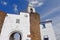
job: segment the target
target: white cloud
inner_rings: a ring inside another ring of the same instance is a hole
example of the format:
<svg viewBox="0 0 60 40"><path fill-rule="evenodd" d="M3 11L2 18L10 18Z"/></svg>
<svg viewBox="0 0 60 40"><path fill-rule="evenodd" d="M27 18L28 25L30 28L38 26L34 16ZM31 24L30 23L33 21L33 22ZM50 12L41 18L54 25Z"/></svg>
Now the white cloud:
<svg viewBox="0 0 60 40"><path fill-rule="evenodd" d="M42 6L43 4L43 2L42 2L38 4L38 6Z"/></svg>
<svg viewBox="0 0 60 40"><path fill-rule="evenodd" d="M29 0L29 4L30 4L34 7L38 7L43 5L43 1L39 0Z"/></svg>
<svg viewBox="0 0 60 40"><path fill-rule="evenodd" d="M40 17L43 18L51 14L55 14L53 13L60 9L60 5L59 7L57 7L53 9L50 11L49 11L42 16Z"/></svg>
<svg viewBox="0 0 60 40"><path fill-rule="evenodd" d="M14 9L13 9L15 13L18 13L18 6L15 4L13 4Z"/></svg>
<svg viewBox="0 0 60 40"><path fill-rule="evenodd" d="M0 2L2 3L0 4L7 5L7 2L3 1Z"/></svg>

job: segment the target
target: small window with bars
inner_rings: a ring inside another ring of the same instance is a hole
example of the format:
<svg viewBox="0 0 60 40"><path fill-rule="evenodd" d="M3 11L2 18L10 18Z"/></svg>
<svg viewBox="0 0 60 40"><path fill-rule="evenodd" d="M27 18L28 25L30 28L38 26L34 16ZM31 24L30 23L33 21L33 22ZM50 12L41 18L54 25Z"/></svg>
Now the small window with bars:
<svg viewBox="0 0 60 40"><path fill-rule="evenodd" d="M16 23L20 23L20 19L16 19Z"/></svg>
<svg viewBox="0 0 60 40"><path fill-rule="evenodd" d="M43 29L46 28L45 24L41 24L44 26L42 27Z"/></svg>

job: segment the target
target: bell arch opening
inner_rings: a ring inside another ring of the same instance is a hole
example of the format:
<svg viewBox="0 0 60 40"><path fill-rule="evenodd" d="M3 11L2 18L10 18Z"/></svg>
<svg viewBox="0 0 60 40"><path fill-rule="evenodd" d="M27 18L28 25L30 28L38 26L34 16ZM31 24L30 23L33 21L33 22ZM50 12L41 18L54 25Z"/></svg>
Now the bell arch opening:
<svg viewBox="0 0 60 40"><path fill-rule="evenodd" d="M22 37L20 33L19 32L15 32L11 34L9 40L22 40Z"/></svg>

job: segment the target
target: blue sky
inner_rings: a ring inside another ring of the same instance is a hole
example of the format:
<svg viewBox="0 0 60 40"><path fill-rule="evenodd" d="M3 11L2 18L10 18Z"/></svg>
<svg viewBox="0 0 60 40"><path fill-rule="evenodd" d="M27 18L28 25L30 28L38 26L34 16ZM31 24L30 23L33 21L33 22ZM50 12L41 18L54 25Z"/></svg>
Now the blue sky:
<svg viewBox="0 0 60 40"><path fill-rule="evenodd" d="M41 0L43 3L43 5L41 6L35 7L37 13L38 12L40 15L41 21L48 20L46 19L51 19L53 24L53 27L55 31L55 32L57 36L58 34L57 39L60 37L59 33L60 35L59 29L60 31L60 0ZM0 10L5 12L8 13L15 14L19 14L19 12L23 11L27 11L26 10L28 6L28 3L31 1L25 0L0 0ZM39 1L40 1L40 0L36 0Z"/></svg>

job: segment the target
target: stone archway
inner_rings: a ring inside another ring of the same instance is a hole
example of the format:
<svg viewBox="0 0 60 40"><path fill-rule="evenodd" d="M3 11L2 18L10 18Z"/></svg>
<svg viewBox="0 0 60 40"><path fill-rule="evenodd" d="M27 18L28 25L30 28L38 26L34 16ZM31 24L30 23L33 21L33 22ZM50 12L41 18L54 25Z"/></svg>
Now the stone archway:
<svg viewBox="0 0 60 40"><path fill-rule="evenodd" d="M21 40L22 38L21 34L17 32L15 32L11 34L9 40Z"/></svg>

